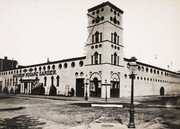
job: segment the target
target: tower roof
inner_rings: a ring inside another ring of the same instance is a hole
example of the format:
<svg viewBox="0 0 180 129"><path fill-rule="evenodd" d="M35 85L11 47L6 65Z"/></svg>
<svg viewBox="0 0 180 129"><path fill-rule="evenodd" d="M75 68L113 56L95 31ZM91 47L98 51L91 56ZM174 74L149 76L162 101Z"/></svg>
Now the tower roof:
<svg viewBox="0 0 180 129"><path fill-rule="evenodd" d="M107 5L108 5L113 8L115 9L122 14L123 14L123 11L116 6L111 3L108 1L107 2L103 2L103 3L93 7L89 9L88 8L88 12L90 12L94 10L98 9Z"/></svg>

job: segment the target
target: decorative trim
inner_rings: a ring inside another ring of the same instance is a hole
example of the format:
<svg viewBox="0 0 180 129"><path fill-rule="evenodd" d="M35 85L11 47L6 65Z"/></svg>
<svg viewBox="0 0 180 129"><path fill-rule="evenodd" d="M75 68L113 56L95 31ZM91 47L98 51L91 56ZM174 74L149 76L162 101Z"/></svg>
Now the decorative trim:
<svg viewBox="0 0 180 129"><path fill-rule="evenodd" d="M103 2L103 3L93 7L89 9L88 8L88 12L90 12L94 10L98 9L107 5L108 5L113 8L117 10L119 13L123 14L125 12L123 11L116 6L111 3L108 1L107 2Z"/></svg>
<svg viewBox="0 0 180 129"><path fill-rule="evenodd" d="M103 40L103 41L96 43L86 44L85 46L93 45L100 44L105 42L109 42L114 45L120 46L121 47L125 47L122 45L113 43L112 41L108 40Z"/></svg>
<svg viewBox="0 0 180 129"><path fill-rule="evenodd" d="M140 62L137 61L137 64L149 67L153 68L167 72L174 73L172 74L180 75L178 73L171 71L161 68L151 65ZM124 58L124 61L129 62L130 59L126 58Z"/></svg>
<svg viewBox="0 0 180 129"><path fill-rule="evenodd" d="M91 26L86 27L89 28L103 24L107 22L122 30L123 30L123 28L118 26L114 24L109 21L105 21Z"/></svg>
<svg viewBox="0 0 180 129"><path fill-rule="evenodd" d="M109 63L102 63L100 64L87 64L84 66L89 66L102 65L107 64L119 67L125 67L121 65L116 65Z"/></svg>

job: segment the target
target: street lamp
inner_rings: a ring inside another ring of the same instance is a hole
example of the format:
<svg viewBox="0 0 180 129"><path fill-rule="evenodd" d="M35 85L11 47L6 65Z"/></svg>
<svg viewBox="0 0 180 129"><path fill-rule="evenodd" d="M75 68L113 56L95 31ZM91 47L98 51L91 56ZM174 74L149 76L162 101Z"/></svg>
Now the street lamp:
<svg viewBox="0 0 180 129"><path fill-rule="evenodd" d="M132 57L129 59L129 63L127 65L128 70L129 69L131 74L129 75L131 79L131 101L129 113L130 113L130 118L128 128L135 128L134 117L134 111L135 113L134 106L134 85L135 73L137 69L137 65L136 60L138 60L134 57Z"/></svg>
<svg viewBox="0 0 180 129"><path fill-rule="evenodd" d="M87 89L89 79L86 79L85 85L86 87L85 99L87 102L88 98Z"/></svg>
<svg viewBox="0 0 180 129"><path fill-rule="evenodd" d="M105 78L105 82L106 92L105 97L105 101L107 101L107 80Z"/></svg>

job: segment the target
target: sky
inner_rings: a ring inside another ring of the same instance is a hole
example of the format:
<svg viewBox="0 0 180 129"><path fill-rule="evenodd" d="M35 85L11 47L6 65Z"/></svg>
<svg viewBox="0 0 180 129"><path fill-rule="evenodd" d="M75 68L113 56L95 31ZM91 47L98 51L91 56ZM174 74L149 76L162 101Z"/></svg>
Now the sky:
<svg viewBox="0 0 180 129"><path fill-rule="evenodd" d="M17 60L20 65L29 65L47 62L47 57L51 61L83 56L85 55L84 46L86 42L88 34L87 33L87 9L107 1L101 0L0 0L0 58L4 58L5 55L10 59ZM180 69L180 0L108 0L112 3L124 11L123 18L123 35L124 57L129 58L134 56L141 62L153 65L170 70L176 71Z"/></svg>

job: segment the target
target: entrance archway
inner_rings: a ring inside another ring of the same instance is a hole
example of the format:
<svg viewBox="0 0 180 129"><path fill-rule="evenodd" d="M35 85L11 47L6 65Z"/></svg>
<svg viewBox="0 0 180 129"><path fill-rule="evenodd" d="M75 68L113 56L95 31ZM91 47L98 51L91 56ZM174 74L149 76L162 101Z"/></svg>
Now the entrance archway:
<svg viewBox="0 0 180 129"><path fill-rule="evenodd" d="M112 73L111 80L111 97L119 97L120 95L120 79L118 75L119 74L114 73L113 75Z"/></svg>
<svg viewBox="0 0 180 129"><path fill-rule="evenodd" d="M95 97L101 97L101 77L99 73L95 73L91 75L90 80L90 96Z"/></svg>
<svg viewBox="0 0 180 129"><path fill-rule="evenodd" d="M165 92L164 87L161 87L160 90L160 95L163 96L164 96Z"/></svg>

